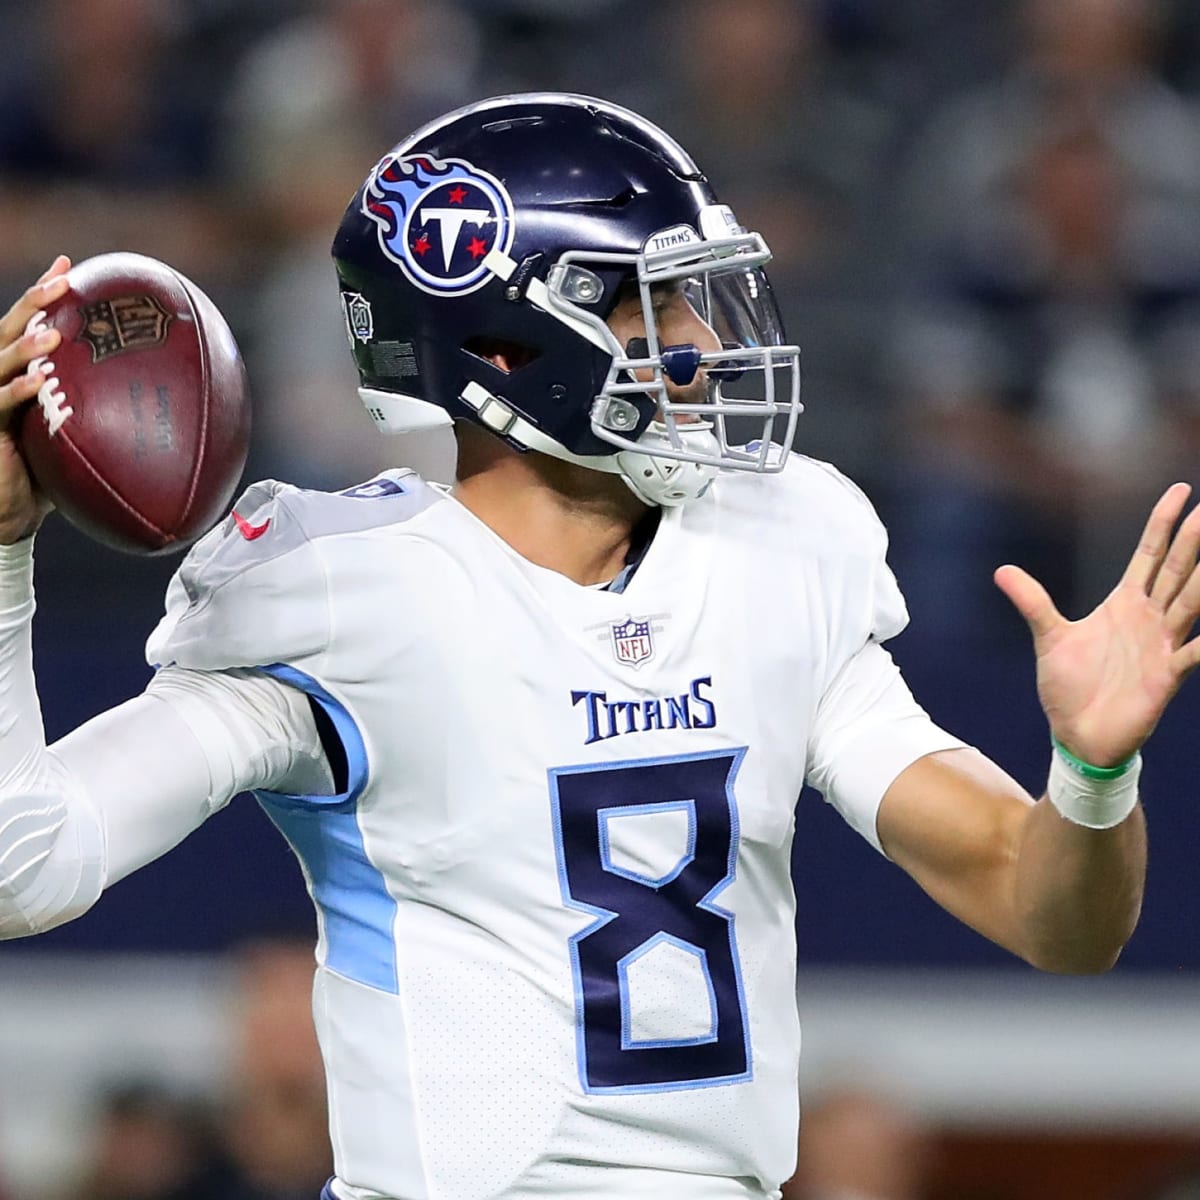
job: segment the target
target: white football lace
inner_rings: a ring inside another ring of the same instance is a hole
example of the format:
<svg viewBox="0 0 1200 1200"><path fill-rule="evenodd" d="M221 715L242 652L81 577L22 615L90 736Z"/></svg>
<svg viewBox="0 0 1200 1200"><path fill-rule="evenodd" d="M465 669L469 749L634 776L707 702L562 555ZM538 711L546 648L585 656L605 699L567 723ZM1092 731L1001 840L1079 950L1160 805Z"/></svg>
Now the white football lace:
<svg viewBox="0 0 1200 1200"><path fill-rule="evenodd" d="M61 389L60 380L54 376L55 365L44 355L29 362L26 373L33 375L44 374L45 378L37 394L37 401L43 412L50 436L54 436L73 413L73 409L67 403L67 396ZM28 322L25 330L26 334L43 332L48 329L45 310L39 310Z"/></svg>

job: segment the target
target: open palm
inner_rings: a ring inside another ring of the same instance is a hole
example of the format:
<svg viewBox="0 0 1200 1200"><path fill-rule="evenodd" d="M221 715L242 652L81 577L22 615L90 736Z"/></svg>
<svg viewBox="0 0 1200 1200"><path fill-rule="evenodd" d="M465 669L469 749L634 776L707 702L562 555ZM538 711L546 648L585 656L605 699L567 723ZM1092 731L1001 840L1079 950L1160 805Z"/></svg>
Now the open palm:
<svg viewBox="0 0 1200 1200"><path fill-rule="evenodd" d="M1166 706L1188 674L1200 663L1200 638L1188 638L1200 612L1200 570L1196 569L1200 540L1200 505L1175 529L1191 489L1187 484L1174 484L1153 508L1137 547L1117 587L1090 615L1073 622L1061 616L1043 587L1025 571L1010 565L999 568L994 579L1028 623L1034 636L1039 696L1055 738L1080 758L1100 767L1122 763L1137 751L1155 727Z"/></svg>

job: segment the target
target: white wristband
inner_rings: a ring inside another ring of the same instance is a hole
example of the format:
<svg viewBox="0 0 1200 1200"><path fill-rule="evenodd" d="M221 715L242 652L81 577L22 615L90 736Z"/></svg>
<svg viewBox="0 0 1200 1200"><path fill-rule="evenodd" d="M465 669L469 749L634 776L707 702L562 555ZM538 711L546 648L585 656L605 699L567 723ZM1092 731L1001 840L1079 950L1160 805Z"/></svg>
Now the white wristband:
<svg viewBox="0 0 1200 1200"><path fill-rule="evenodd" d="M1097 779L1086 776L1069 764L1057 748L1052 754L1047 791L1048 798L1061 815L1075 824L1098 830L1111 828L1119 824L1132 812L1138 801L1138 784L1142 763L1140 754L1135 756L1124 773L1114 779Z"/></svg>

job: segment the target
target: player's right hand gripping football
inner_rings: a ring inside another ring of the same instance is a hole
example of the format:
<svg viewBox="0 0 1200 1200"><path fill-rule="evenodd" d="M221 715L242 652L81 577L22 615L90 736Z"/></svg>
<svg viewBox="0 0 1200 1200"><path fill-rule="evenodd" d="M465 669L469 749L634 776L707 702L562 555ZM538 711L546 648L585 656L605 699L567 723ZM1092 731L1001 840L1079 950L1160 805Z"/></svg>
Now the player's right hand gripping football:
<svg viewBox="0 0 1200 1200"><path fill-rule="evenodd" d="M32 317L67 291L68 258L60 255L37 283L25 292L0 320L0 544L11 544L32 534L53 506L37 489L18 450L11 428L15 414L37 395L43 376L37 373L29 374L26 369L32 361L51 352L58 346L61 336L55 329L39 333L25 333Z"/></svg>

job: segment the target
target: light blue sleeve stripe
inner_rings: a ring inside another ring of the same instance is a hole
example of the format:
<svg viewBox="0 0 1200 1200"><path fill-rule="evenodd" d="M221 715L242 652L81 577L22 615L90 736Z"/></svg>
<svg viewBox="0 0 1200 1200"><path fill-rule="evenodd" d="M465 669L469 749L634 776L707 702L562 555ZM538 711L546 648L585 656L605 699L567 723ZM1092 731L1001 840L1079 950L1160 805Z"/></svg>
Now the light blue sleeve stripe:
<svg viewBox="0 0 1200 1200"><path fill-rule="evenodd" d="M309 694L329 715L346 752L349 777L347 791L331 796L287 794L261 790L255 793L261 806L304 864L314 902L320 913L326 944L325 967L351 980L394 994L399 992L393 928L397 907L385 884L383 875L367 856L358 817L358 800L369 778L365 744L356 723L344 706L314 679L291 666L276 664L261 670Z"/></svg>

